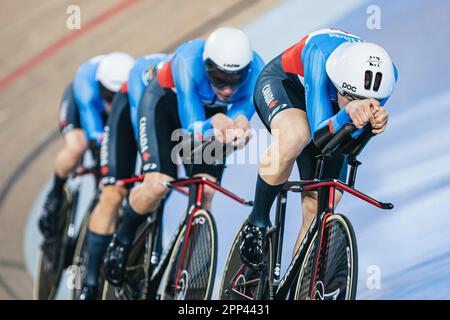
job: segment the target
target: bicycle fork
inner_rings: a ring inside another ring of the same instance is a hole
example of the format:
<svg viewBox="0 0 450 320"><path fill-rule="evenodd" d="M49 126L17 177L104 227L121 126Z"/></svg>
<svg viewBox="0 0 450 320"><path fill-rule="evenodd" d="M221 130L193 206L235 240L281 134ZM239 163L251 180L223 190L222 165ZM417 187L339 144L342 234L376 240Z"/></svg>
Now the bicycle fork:
<svg viewBox="0 0 450 320"><path fill-rule="evenodd" d="M332 187L322 187L323 189L319 194L318 211L323 213L318 213L318 218L320 222L318 225L317 238L315 239L316 243L316 246L314 254L314 259L315 263L313 276L310 285L310 299L313 300L315 296L317 281L319 265L319 260L321 256L322 252L322 248L325 232L325 225L328 217L334 214L334 203L335 187L331 186ZM326 202L328 197L328 205L324 206L324 202ZM321 208L325 208L325 210L320 210Z"/></svg>
<svg viewBox="0 0 450 320"><path fill-rule="evenodd" d="M189 199L189 204L188 208L191 208L188 213L186 218L187 226L187 230L185 234L183 244L183 248L176 279L175 284L175 291L179 289L180 280L183 269L184 259L185 261L190 236L194 217L197 211L202 207L204 188L204 183L199 183L194 186L190 188Z"/></svg>
<svg viewBox="0 0 450 320"><path fill-rule="evenodd" d="M163 232L162 225L162 216L164 209L164 201L163 199L157 210L155 220L152 222L153 226L154 232L151 232L151 245L149 245L149 241L146 241L145 248L144 268L145 276L144 281L140 295L140 299L148 300L153 298L155 293L151 286L151 280L153 273L153 271L160 261L160 257L162 250L162 236Z"/></svg>
<svg viewBox="0 0 450 320"><path fill-rule="evenodd" d="M316 291L317 279L318 276L319 262L322 252L322 248L325 232L325 225L328 217L334 214L335 204L335 197L336 187L332 185L330 186L323 186L318 189L318 197L317 218L319 222L317 231L318 237L315 239L316 243L314 258L315 263L313 276L310 285L310 300L314 299ZM355 184L357 169L361 163L357 161L356 156L352 156L349 160L350 170L348 180L351 187ZM322 155L318 156L319 160L316 169L315 175L319 180L323 178L323 173L324 161L330 158L330 154L327 153Z"/></svg>

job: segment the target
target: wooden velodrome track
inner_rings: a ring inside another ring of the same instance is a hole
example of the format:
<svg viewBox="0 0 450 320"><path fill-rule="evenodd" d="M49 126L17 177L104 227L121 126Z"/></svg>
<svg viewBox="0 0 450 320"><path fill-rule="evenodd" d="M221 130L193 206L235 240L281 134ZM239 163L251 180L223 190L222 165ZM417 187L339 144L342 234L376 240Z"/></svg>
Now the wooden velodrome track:
<svg viewBox="0 0 450 320"><path fill-rule="evenodd" d="M0 251L0 299L31 299L32 282L25 269L23 255L23 235L26 218L33 201L43 184L51 174L55 153L62 145L57 133L58 110L63 89L71 80L78 65L95 55L115 50L127 51L136 56L158 52L170 52L181 42L198 37L203 37L214 28L221 25L242 26L280 1L276 0L82 0L40 0L36 1L22 0L1 0L0 5L0 38L2 45L0 52ZM76 32L66 29L67 7L73 4L79 5L81 9L82 28Z"/></svg>

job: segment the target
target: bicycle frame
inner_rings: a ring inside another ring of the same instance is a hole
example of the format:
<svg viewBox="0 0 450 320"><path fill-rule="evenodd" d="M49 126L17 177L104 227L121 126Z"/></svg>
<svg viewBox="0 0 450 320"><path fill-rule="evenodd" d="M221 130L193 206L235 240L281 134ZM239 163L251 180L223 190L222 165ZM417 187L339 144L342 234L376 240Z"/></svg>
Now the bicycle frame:
<svg viewBox="0 0 450 320"><path fill-rule="evenodd" d="M304 249L305 244L309 242L309 237L313 236L314 232L318 229L318 234L321 236L317 238L320 246L323 236L323 229L326 218L330 215L334 214L335 205L335 201L334 197L336 188L339 188L368 203L382 209L390 209L394 206L389 203L384 203L374 199L355 189L349 185L335 179L329 179L325 180L318 180L291 182L286 184L277 199L276 218L274 226L270 229L268 234L272 237L275 250L275 262L273 280L273 284L276 289L273 299L285 299L290 288L298 273L292 273L293 270L298 271L303 260L299 258ZM319 191L319 206L317 216L298 249L283 277L280 276L282 249L285 220L287 196L287 192L302 192L307 190L312 191ZM317 272L317 265L315 272Z"/></svg>
<svg viewBox="0 0 450 320"><path fill-rule="evenodd" d="M310 293L315 286L321 247L323 239L325 223L328 217L334 214L335 206L335 197L336 187L372 205L382 209L393 209L392 203L383 203L355 189L354 187L358 166L362 164L356 158L356 154L360 152L371 136L362 137L360 141L353 148L353 152L349 154L348 159L350 167L350 171L347 184L341 181L334 179L321 179L323 176L324 161L331 157L331 149L338 145L337 140L342 139L343 135L331 143L328 151L322 153L318 158L316 170L316 179L293 182L286 183L277 198L276 217L274 226L269 230L268 235L272 238L275 260L273 275L269 275L275 290L274 299L286 299L289 290L297 277L303 258L300 257L303 254L305 246L317 230L318 237L316 239L317 243L315 251L314 261L316 262L313 279L310 284ZM286 272L282 278L280 276L282 249L286 210L287 192L290 192L318 191L318 203L317 214L302 242L295 254Z"/></svg>
<svg viewBox="0 0 450 320"><path fill-rule="evenodd" d="M175 247L176 241L179 237L185 225L186 229L183 241L184 245L180 262L180 266L175 285L177 288L190 235L191 228L195 214L199 210L203 208L204 191L206 186L208 186L241 204L251 206L254 202L243 199L226 189L204 177L195 177L176 180L171 182L167 182L163 185L169 189L173 189L180 192L188 197L188 204L184 219L182 219L162 256L160 257L160 249L162 246L162 236L159 229L161 224L164 205L161 205L157 211L156 215L148 220L146 225L136 238L135 242L143 239L151 229L151 248L146 248L144 263L147 272L144 286L138 296L142 299L152 299L156 298L160 282L169 263L170 258ZM144 180L142 175L129 179L125 179L118 183L121 185ZM185 190L186 186L190 191Z"/></svg>

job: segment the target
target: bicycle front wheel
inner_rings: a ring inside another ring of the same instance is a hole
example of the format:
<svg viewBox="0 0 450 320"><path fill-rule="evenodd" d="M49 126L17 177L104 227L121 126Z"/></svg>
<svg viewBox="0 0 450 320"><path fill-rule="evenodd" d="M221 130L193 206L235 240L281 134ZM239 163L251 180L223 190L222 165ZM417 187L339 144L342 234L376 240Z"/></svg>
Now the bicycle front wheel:
<svg viewBox="0 0 450 320"><path fill-rule="evenodd" d="M356 296L357 270L357 248L355 235L351 223L344 215L335 214L326 218L323 235L321 249L319 253L319 260L315 259L318 232L316 232L308 248L300 270L296 289L294 299L299 300L354 300ZM311 287L311 281L314 281L314 288Z"/></svg>
<svg viewBox="0 0 450 320"><path fill-rule="evenodd" d="M216 268L217 258L217 236L215 223L211 215L208 211L202 209L197 211L194 215L190 229L187 243L185 243L187 229L185 225L182 230L176 241L172 255L170 259L168 271L165 281L161 298L164 300L206 300L211 298Z"/></svg>

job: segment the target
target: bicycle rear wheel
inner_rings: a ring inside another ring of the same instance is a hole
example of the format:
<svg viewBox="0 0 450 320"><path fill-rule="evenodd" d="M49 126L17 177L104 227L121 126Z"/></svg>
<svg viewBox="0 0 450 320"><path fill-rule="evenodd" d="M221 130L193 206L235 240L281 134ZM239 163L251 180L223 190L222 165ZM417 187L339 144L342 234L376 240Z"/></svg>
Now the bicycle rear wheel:
<svg viewBox="0 0 450 320"><path fill-rule="evenodd" d="M60 230L54 238L50 239L44 239L39 251L37 261L37 267L33 284L33 298L39 300L52 300L55 298L62 274L66 266L67 254L70 239L68 230L70 225L71 219L73 212L73 201L70 192L65 188L63 204L58 214L61 218L59 222L58 230Z"/></svg>
<svg viewBox="0 0 450 320"><path fill-rule="evenodd" d="M211 215L208 211L202 209L195 212L189 232L188 243L185 245L186 226L184 226L174 246L174 250L170 259L168 271L165 281L162 286L163 290L161 298L164 300L199 300L210 299L212 293L217 261L217 236L215 223Z"/></svg>
<svg viewBox="0 0 450 320"><path fill-rule="evenodd" d="M314 287L311 291L311 284L316 268L316 263L315 254L316 250L318 233L316 231L308 248L301 267L295 292L294 299L299 300L352 300L356 298L357 268L357 248L355 235L351 224L345 216L337 214L333 214L326 218L320 254L317 264L316 278Z"/></svg>
<svg viewBox="0 0 450 320"><path fill-rule="evenodd" d="M228 255L224 269L220 290L219 297L222 300L267 300L272 298L272 292L270 284L270 276L272 272L273 263L272 244L271 238L268 238L266 253L263 270L259 271L253 270L242 262L239 252L239 247L241 243L241 231L246 222L244 222L235 236L234 240Z"/></svg>

